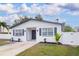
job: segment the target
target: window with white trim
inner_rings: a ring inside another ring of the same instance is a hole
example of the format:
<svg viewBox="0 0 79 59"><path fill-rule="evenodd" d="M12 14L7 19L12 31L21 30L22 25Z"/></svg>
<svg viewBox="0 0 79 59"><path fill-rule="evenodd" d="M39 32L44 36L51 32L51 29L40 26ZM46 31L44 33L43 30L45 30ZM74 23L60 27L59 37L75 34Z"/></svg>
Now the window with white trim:
<svg viewBox="0 0 79 59"><path fill-rule="evenodd" d="M53 36L53 28L48 28L48 36Z"/></svg>
<svg viewBox="0 0 79 59"><path fill-rule="evenodd" d="M47 28L42 28L42 34L43 36L47 36Z"/></svg>
<svg viewBox="0 0 79 59"><path fill-rule="evenodd" d="M41 31L42 35L43 36L53 36L53 28L42 28L42 33Z"/></svg>
<svg viewBox="0 0 79 59"><path fill-rule="evenodd" d="M17 30L13 30L13 36L23 36L24 34L24 29L15 29Z"/></svg>

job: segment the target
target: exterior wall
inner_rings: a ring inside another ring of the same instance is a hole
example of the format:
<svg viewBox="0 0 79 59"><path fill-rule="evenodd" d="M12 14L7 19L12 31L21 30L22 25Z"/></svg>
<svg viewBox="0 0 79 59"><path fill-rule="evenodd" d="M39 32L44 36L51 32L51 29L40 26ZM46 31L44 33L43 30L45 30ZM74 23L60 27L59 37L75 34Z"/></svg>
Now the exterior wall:
<svg viewBox="0 0 79 59"><path fill-rule="evenodd" d="M13 40L17 41L19 37L21 40L22 41L26 41L26 33L26 29L23 30L25 30L24 32L24 36L13 36L13 31L14 29L12 29L11 32L11 38L13 38ZM18 28L20 27L16 28L15 29L22 29L24 28Z"/></svg>
<svg viewBox="0 0 79 59"><path fill-rule="evenodd" d="M44 38L46 38L48 42L55 42L54 37L54 36L47 37L39 36L39 28L52 28L57 27L57 31L61 33L61 25L49 23L41 22L32 20L30 21L29 21L20 25L13 28L12 28L11 32L11 37L12 36L16 41L18 37L21 38L23 42L24 41L29 40L25 38L27 38L26 35L27 36L26 32L28 32L27 29L28 28L34 28L32 27L36 28L36 41L41 42L39 41L44 41ZM24 29L25 30L24 35L24 36L19 37L20 36L16 37L18 36L13 36L12 34L13 34L12 30L13 32L13 29ZM30 35L30 37L31 37L31 36Z"/></svg>
<svg viewBox="0 0 79 59"><path fill-rule="evenodd" d="M0 39L11 39L11 35L9 34L0 34Z"/></svg>
<svg viewBox="0 0 79 59"><path fill-rule="evenodd" d="M61 43L64 44L75 45L79 45L79 32L62 32L62 36L60 40Z"/></svg>

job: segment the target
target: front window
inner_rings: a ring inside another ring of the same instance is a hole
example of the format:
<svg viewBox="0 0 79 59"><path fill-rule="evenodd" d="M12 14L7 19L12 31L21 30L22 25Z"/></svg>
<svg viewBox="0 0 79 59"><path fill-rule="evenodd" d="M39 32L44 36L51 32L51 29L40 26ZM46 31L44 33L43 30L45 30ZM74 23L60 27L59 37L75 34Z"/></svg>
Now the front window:
<svg viewBox="0 0 79 59"><path fill-rule="evenodd" d="M47 28L42 28L42 34L43 36L47 36Z"/></svg>
<svg viewBox="0 0 79 59"><path fill-rule="evenodd" d="M17 30L13 30L13 36L23 36L24 34L24 29L15 29Z"/></svg>
<svg viewBox="0 0 79 59"><path fill-rule="evenodd" d="M53 35L53 29L52 28L48 28L48 35L51 36Z"/></svg>
<svg viewBox="0 0 79 59"><path fill-rule="evenodd" d="M53 28L42 28L42 36L53 36Z"/></svg>

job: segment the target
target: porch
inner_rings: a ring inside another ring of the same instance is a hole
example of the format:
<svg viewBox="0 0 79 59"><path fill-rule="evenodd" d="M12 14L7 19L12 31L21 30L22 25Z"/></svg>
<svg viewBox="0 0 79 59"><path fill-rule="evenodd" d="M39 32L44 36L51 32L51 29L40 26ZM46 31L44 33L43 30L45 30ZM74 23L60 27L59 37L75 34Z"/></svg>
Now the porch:
<svg viewBox="0 0 79 59"><path fill-rule="evenodd" d="M32 28L27 28L26 31L26 40L29 41L36 41L36 36L37 38L36 33L36 28L34 27Z"/></svg>

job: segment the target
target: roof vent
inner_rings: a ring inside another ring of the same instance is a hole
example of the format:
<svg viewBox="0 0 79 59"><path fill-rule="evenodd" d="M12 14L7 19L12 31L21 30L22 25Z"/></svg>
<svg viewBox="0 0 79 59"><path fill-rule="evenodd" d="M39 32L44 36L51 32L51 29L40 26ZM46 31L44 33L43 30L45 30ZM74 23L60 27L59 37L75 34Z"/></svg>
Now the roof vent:
<svg viewBox="0 0 79 59"><path fill-rule="evenodd" d="M59 19L57 17L56 22L59 22Z"/></svg>

